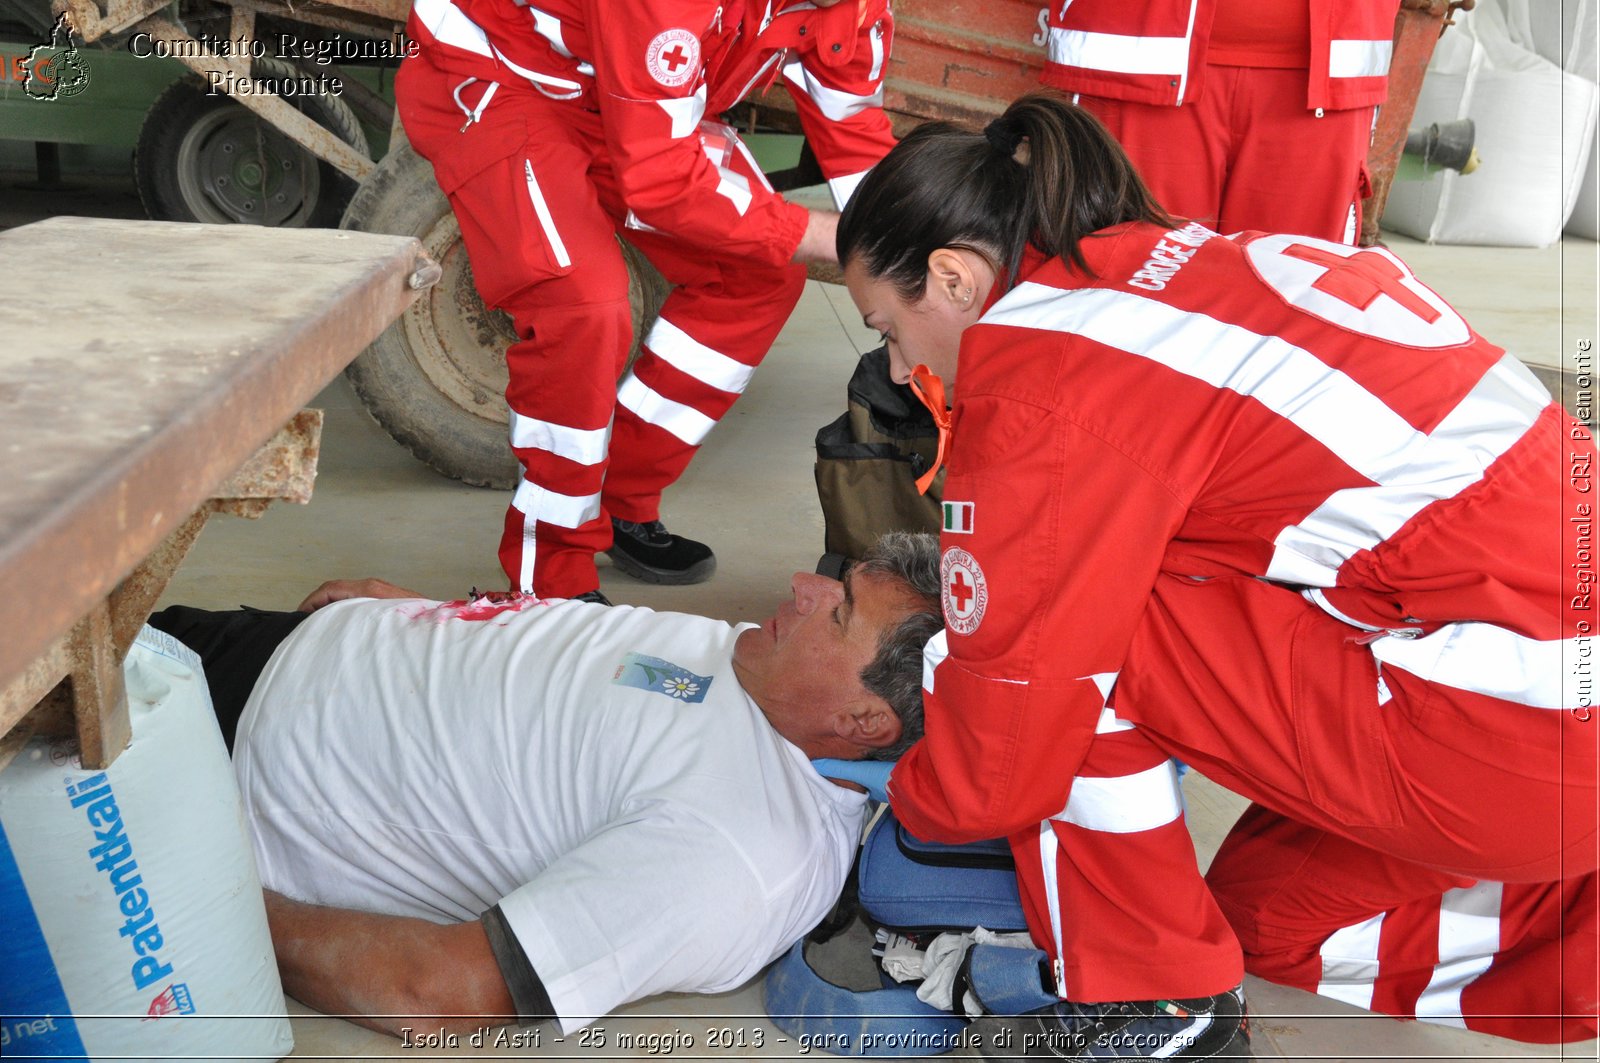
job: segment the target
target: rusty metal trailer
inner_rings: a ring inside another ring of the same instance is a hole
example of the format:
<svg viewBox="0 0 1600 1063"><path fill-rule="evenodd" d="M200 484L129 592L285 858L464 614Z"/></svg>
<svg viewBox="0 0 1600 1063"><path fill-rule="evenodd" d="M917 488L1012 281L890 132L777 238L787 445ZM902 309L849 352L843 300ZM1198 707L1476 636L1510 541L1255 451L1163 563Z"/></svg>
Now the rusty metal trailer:
<svg viewBox="0 0 1600 1063"><path fill-rule="evenodd" d="M426 164L408 148L397 125L388 153L375 162L348 127L329 118L343 103L314 116L269 93L236 91L252 78L251 56L213 52L168 14L173 0L54 0L55 11L69 13L75 31L87 41L135 33L148 34L203 77L221 71L221 81L238 102L358 186L339 224L346 228L417 237L444 274L347 372L368 410L397 439L436 470L469 483L509 488L519 473L506 441L505 348L514 338L508 318L484 308L474 289L456 223ZM895 41L885 79L885 106L898 133L933 117L981 124L1036 84L1045 60L1047 10L1036 0L897 0ZM1427 61L1451 11L1473 0L1404 0L1396 22L1390 103L1381 109L1370 166L1375 192L1367 207L1361 242L1376 243L1379 217L1401 153ZM409 0L182 0L227 13L227 42L254 42L260 20L299 24L380 41L398 41ZM666 284L626 243L636 338L650 323L666 293ZM786 93L772 92L743 102L732 116L741 129L799 129ZM372 120L393 113L357 86L350 100ZM805 165L782 179L805 184ZM318 223L308 210L289 224Z"/></svg>

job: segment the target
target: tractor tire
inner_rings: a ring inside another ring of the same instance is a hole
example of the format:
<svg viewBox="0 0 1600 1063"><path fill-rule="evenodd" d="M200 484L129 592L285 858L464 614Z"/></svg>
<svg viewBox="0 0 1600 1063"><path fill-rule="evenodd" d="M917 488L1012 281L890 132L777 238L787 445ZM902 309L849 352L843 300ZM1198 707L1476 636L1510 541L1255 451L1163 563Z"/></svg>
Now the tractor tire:
<svg viewBox="0 0 1600 1063"><path fill-rule="evenodd" d="M206 83L196 74L173 83L152 104L141 127L134 155L135 182L143 205L151 219L220 224L257 224L275 227L336 227L357 184L227 95L208 94ZM365 156L371 152L355 112L339 98L326 94L283 97ZM253 77L281 79L301 76L291 63L260 57L251 64Z"/></svg>
<svg viewBox="0 0 1600 1063"><path fill-rule="evenodd" d="M444 475L475 486L509 489L517 484L521 473L508 441L506 348L517 339L508 315L487 309L477 292L456 221L428 163L406 144L389 153L361 186L345 214L341 228L416 237L443 271L441 279L421 296L347 368L346 373L363 405L381 427L419 459ZM629 294L634 327L633 353L657 315L670 287L640 253L621 242L630 277Z"/></svg>

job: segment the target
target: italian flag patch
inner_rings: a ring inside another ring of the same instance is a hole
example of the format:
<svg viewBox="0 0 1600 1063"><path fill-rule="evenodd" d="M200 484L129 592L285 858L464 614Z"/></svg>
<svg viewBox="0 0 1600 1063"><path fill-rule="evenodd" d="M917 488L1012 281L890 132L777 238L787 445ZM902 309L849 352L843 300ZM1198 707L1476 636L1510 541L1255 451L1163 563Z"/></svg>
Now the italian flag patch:
<svg viewBox="0 0 1600 1063"><path fill-rule="evenodd" d="M946 501L942 503L943 517L942 530L947 533L960 534L971 534L973 530L974 502L954 502Z"/></svg>

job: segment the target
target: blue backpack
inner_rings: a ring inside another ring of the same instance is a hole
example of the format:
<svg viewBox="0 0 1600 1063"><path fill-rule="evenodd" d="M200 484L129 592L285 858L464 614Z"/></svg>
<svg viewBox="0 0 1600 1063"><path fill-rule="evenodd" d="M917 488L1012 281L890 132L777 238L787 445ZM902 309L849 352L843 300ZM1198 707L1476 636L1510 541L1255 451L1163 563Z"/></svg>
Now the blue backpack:
<svg viewBox="0 0 1600 1063"><path fill-rule="evenodd" d="M964 1014L938 1009L916 998L916 985L897 983L878 967L879 988L852 989L825 979L812 965L808 952L858 918L872 931L884 929L924 944L940 933L982 927L997 932L1027 930L1009 847L1003 839L958 846L924 842L912 836L886 808L866 835L853 875L854 898L847 884L842 917L831 919L777 961L765 979L765 1008L775 1024L803 1046L842 1055L933 1055L956 1048L969 1021ZM967 950L952 996L958 1003L968 990L989 1014L1017 1014L1055 1002L1044 951L978 944Z"/></svg>

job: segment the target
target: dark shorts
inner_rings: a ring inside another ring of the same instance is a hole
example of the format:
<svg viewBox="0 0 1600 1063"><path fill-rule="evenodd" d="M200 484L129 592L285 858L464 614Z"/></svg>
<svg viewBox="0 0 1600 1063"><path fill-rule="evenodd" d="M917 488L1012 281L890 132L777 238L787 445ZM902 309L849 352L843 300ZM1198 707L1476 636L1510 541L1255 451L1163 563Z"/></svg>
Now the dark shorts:
<svg viewBox="0 0 1600 1063"><path fill-rule="evenodd" d="M311 614L300 612L273 612L244 607L238 610L213 611L175 605L150 616L149 625L171 635L200 655L214 709L228 748L232 752L238 722L256 682L275 649Z"/></svg>

